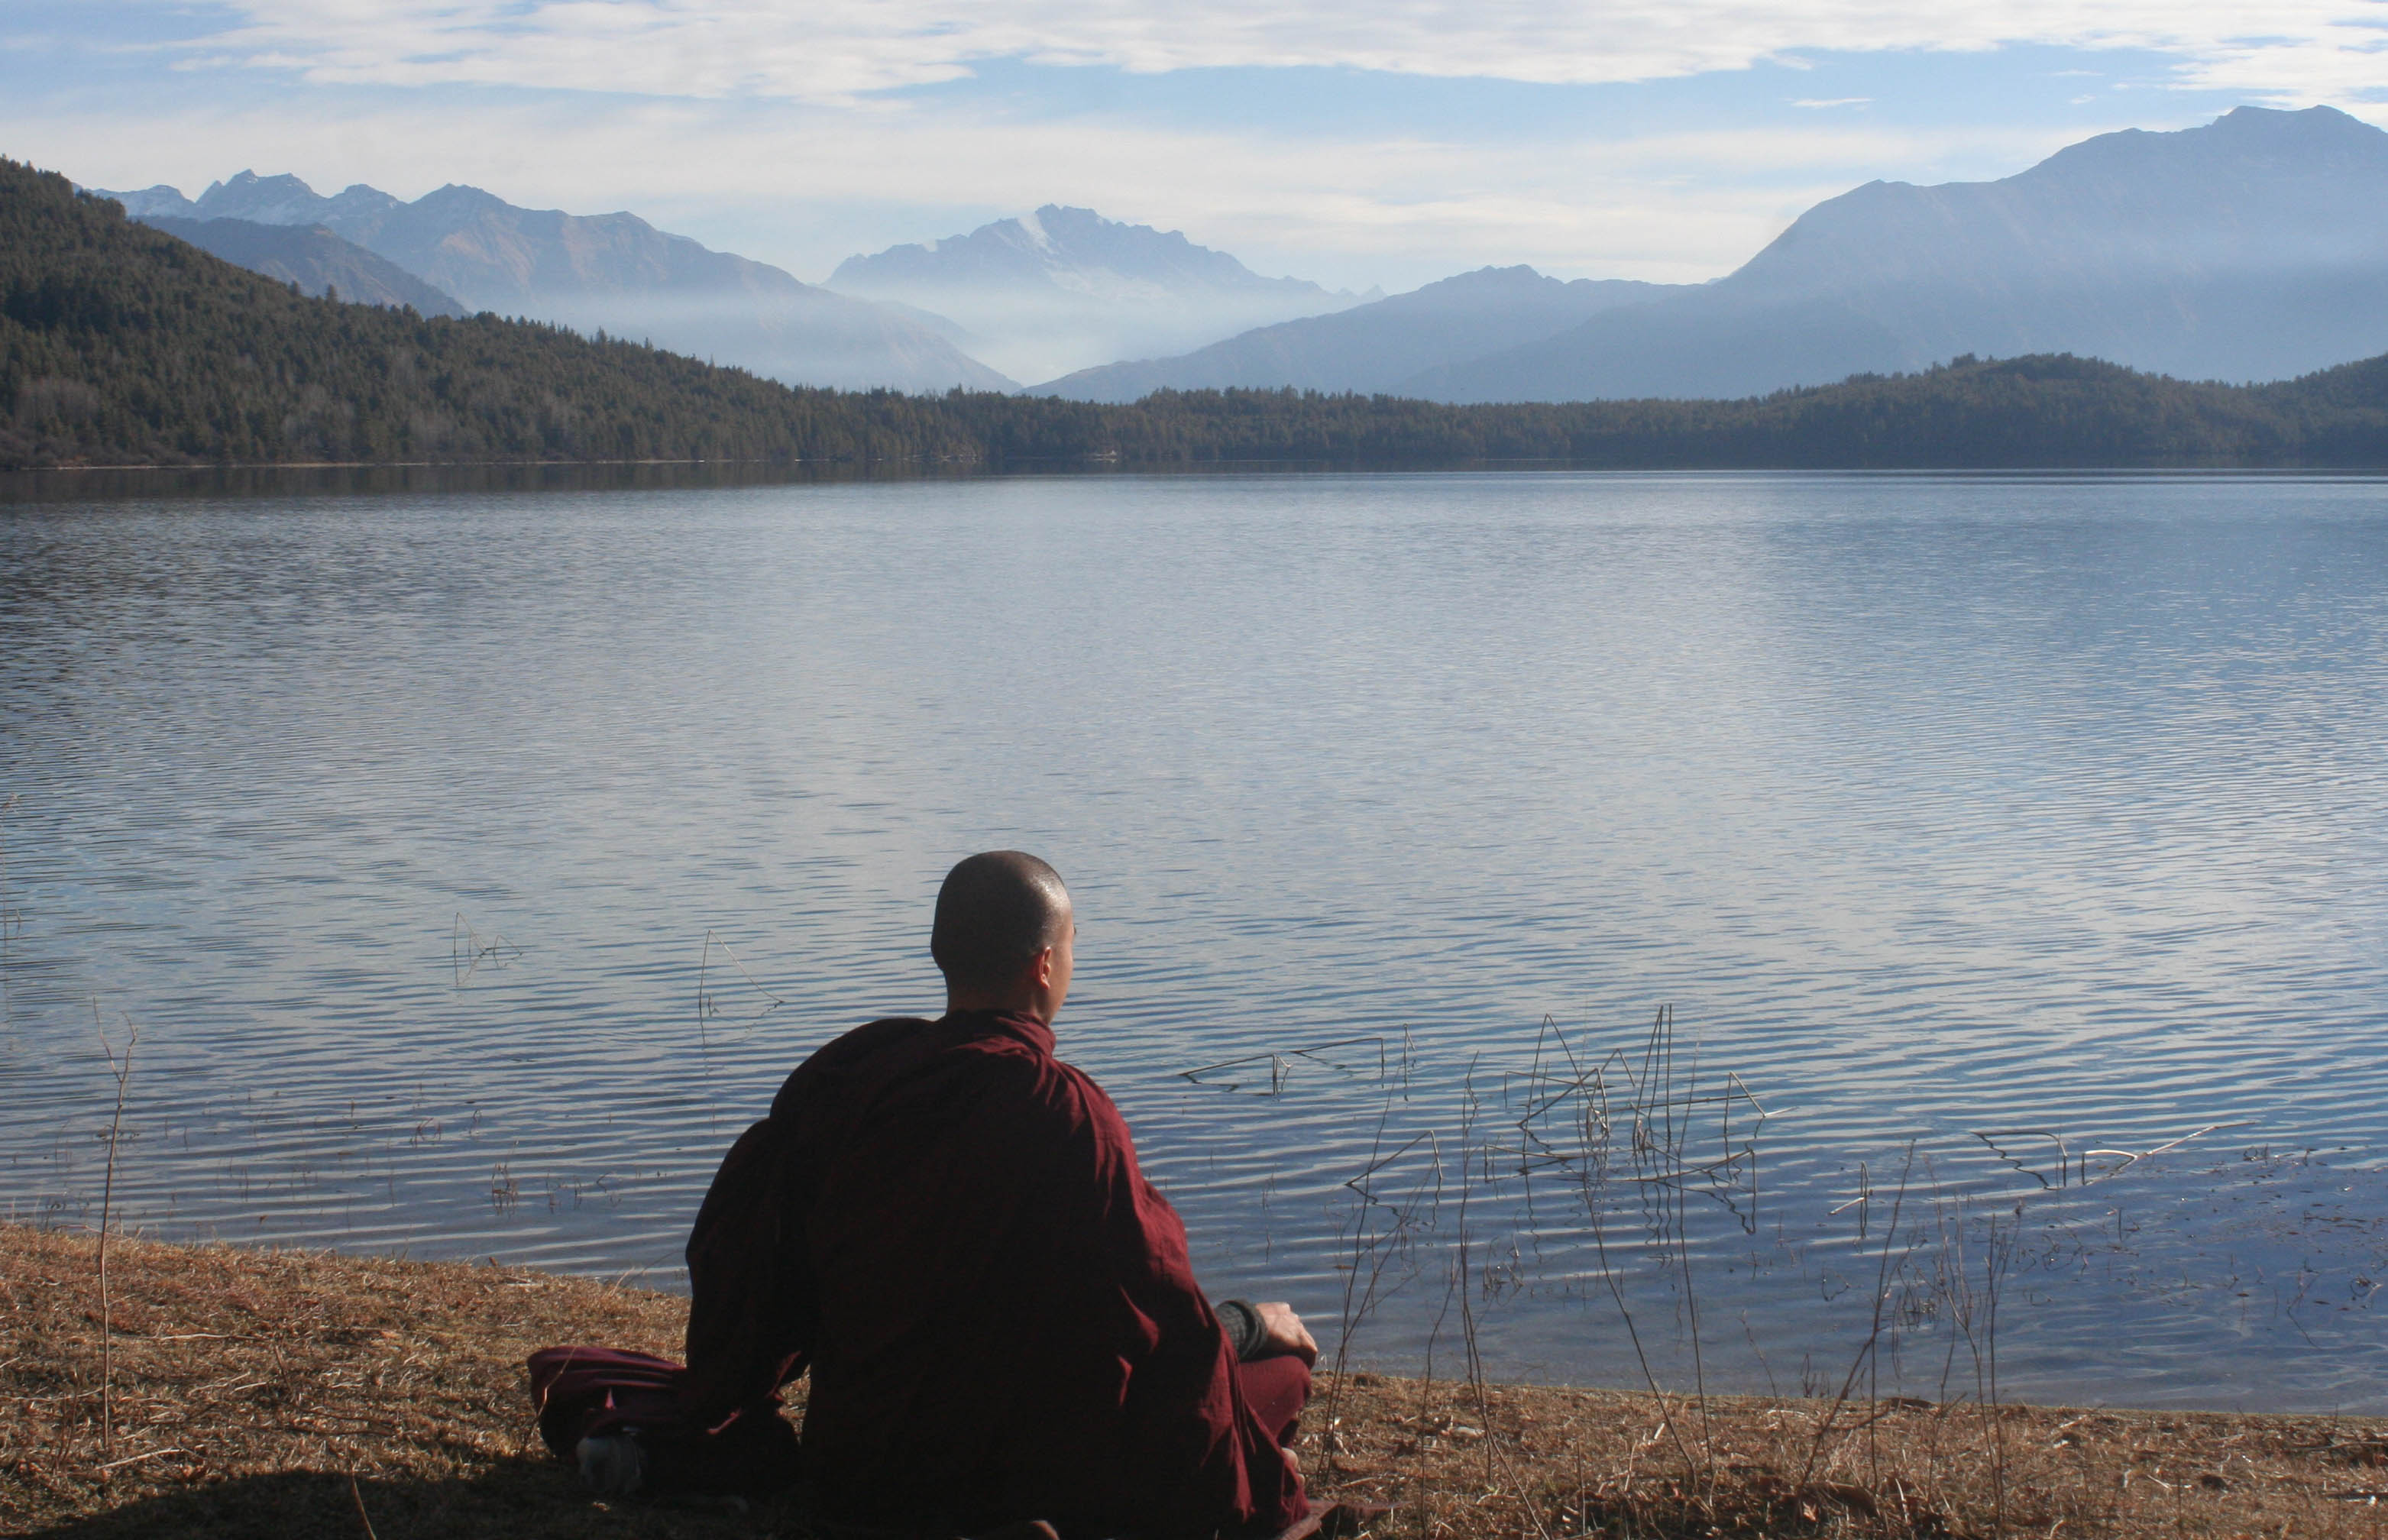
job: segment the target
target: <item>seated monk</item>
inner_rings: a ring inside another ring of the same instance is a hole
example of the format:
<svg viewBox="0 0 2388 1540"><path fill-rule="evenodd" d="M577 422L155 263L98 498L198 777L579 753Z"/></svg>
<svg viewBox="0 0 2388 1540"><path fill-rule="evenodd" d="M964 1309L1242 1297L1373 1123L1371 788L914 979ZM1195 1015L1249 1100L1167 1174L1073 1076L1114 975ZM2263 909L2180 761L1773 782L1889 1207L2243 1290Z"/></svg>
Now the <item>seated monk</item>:
<svg viewBox="0 0 2388 1540"><path fill-rule="evenodd" d="M951 1538L1043 1521L1067 1540L1276 1533L1302 1521L1308 1507L1291 1444L1317 1349L1286 1305L1208 1302L1196 1285L1181 1219L1140 1173L1127 1126L1100 1088L1056 1057L1052 1024L1071 984L1074 928L1071 898L1049 865L1020 851L972 856L953 868L938 895L931 948L947 986L943 1018L884 1018L846 1033L809 1057L724 1159L686 1250L692 1292L684 1371L662 1360L588 1349L546 1349L532 1361L544 1432L603 1488L758 1493L800 1478L825 1529ZM800 1445L777 1411L776 1392L810 1370Z"/></svg>

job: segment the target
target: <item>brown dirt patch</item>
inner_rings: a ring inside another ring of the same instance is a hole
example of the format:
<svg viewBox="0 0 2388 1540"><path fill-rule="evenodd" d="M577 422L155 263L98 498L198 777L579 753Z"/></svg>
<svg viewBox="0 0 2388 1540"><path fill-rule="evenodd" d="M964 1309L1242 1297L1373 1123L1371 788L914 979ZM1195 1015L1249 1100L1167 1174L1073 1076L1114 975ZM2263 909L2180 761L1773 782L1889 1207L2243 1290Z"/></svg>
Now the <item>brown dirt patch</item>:
<svg viewBox="0 0 2388 1540"><path fill-rule="evenodd" d="M593 1503L536 1439L521 1366L536 1346L578 1341L675 1354L686 1312L679 1297L514 1268L111 1241L114 1340L107 1377L113 1436L101 1433L102 1342L94 1237L0 1225L0 1534L51 1535L355 1536L532 1540L553 1536L752 1536L799 1533L793 1511L766 1505L745 1514ZM1385 1540L1569 1535L2369 1536L2388 1534L2388 1420L1940 1406L1719 1398L1701 1407L1623 1393L1456 1384L1355 1373L1340 1384L1323 1376L1302 1449L1315 1492L1391 1504Z"/></svg>

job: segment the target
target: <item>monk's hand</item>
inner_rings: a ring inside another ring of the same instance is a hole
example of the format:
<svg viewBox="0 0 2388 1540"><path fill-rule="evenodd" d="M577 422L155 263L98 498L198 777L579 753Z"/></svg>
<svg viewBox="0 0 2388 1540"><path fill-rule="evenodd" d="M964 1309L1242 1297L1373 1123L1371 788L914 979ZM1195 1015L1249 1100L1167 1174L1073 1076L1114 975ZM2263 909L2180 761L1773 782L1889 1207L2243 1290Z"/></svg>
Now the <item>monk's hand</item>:
<svg viewBox="0 0 2388 1540"><path fill-rule="evenodd" d="M1254 1357L1288 1353L1299 1355L1306 1365L1315 1366L1318 1351L1315 1339L1289 1305L1282 1302L1258 1304L1254 1307L1262 1326L1262 1344Z"/></svg>

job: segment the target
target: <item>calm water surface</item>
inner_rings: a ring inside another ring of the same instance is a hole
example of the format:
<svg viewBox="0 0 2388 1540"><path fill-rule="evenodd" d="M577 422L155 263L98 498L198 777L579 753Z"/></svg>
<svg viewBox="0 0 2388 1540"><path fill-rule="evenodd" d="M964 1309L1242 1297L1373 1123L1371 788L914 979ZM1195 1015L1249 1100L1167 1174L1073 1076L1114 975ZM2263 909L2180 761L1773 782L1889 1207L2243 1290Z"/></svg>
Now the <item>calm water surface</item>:
<svg viewBox="0 0 2388 1540"><path fill-rule="evenodd" d="M2388 485L2353 480L1620 477L1545 475L1035 479L719 490L146 500L0 507L1 1205L21 1218L95 1223L111 1089L98 1039L139 1032L116 1179L125 1218L167 1234L472 1256L679 1283L677 1249L718 1155L810 1048L870 1015L935 1007L925 918L944 867L972 848L1026 846L1072 879L1083 929L1062 1045L1122 1102L1214 1290L1289 1297L1356 1361L1457 1371L1471 1329L1492 1373L1638 1383L1628 1317L1662 1381L1836 1390L1880 1313L1882 1388L1970 1394L1993 1346L2003 1394L2066 1401L2388 1410Z"/></svg>

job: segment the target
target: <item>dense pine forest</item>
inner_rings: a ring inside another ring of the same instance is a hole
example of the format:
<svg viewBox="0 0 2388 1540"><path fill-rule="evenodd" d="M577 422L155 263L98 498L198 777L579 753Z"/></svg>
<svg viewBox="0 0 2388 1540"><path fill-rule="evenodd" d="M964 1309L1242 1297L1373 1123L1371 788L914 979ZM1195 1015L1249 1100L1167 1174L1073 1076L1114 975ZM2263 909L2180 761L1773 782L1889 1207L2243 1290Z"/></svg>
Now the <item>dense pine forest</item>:
<svg viewBox="0 0 2388 1540"><path fill-rule="evenodd" d="M1454 406L1395 398L1248 390L1162 392L1125 407L959 391L940 398L794 388L632 343L485 314L460 320L308 297L126 219L116 203L77 194L64 178L0 159L0 468L76 465L674 460L1016 467L1095 463L1156 466L1251 461L1382 466L1527 460L1620 468L2388 467L2388 357L2257 388L2187 383L2064 355L1975 362L1735 401L1671 401Z"/></svg>

